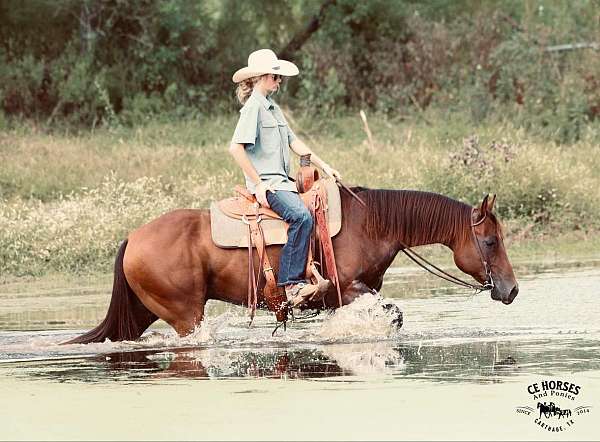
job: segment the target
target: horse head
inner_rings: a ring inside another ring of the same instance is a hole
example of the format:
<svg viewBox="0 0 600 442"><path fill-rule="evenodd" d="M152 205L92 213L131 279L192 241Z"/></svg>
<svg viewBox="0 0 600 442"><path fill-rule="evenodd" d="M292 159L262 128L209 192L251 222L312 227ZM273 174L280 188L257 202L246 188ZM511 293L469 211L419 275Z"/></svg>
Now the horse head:
<svg viewBox="0 0 600 442"><path fill-rule="evenodd" d="M518 285L510 262L507 255L503 240L502 226L497 218L492 212L496 197L486 195L479 207L473 208L471 218L470 235L466 235L465 240L453 248L455 262L458 268L470 275L481 284L492 284L491 298L507 305L511 303L518 294Z"/></svg>

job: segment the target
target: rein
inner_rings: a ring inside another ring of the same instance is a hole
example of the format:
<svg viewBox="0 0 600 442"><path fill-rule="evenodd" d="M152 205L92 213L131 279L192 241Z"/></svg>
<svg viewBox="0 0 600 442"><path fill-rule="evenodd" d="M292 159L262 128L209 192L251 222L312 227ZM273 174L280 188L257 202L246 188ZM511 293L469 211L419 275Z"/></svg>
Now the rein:
<svg viewBox="0 0 600 442"><path fill-rule="evenodd" d="M482 223L486 219L487 213L483 218L476 223L470 225L472 235L481 261L484 267L486 275L486 280L484 284L476 285L459 278L445 271L429 261L425 258L413 250L401 241L398 241L402 247L401 251L409 258L418 265L430 273L442 279L460 286L473 289L478 293L494 289L494 284L489 264L485 259L478 240L475 234L474 228ZM368 208L365 202L355 193L341 182L339 179L335 178L337 183L348 192L366 208ZM472 213L476 209L472 208ZM427 267L425 264L431 267Z"/></svg>

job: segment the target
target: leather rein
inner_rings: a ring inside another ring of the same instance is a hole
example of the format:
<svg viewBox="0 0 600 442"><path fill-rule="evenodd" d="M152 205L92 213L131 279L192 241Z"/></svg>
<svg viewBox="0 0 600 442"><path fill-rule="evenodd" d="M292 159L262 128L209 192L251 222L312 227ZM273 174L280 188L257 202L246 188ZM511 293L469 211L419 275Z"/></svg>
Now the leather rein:
<svg viewBox="0 0 600 442"><path fill-rule="evenodd" d="M484 268L486 275L486 280L484 284L476 285L457 277L445 271L429 261L425 258L413 250L401 241L398 241L402 247L401 251L414 262L425 270L438 277L447 281L463 287L473 289L478 293L494 289L494 282L491 273L491 268L485 258L475 232L475 227L483 223L487 216L487 213L478 222L470 224L471 232L474 241L477 247L477 251ZM335 178L338 185L348 192L362 204L367 209L366 203L354 192L340 181L339 179ZM476 208L472 208L472 215L475 209ZM426 264L432 268L427 267Z"/></svg>

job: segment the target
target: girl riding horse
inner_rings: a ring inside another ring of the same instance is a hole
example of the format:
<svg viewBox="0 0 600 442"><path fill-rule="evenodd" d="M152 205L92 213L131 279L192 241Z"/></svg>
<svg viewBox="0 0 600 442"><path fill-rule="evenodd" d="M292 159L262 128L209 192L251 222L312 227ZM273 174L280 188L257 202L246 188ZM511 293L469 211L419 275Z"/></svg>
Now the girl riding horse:
<svg viewBox="0 0 600 442"><path fill-rule="evenodd" d="M277 286L284 286L288 301L309 295L317 291L317 285L308 283L305 277L305 268L309 251L309 243L313 225L312 216L299 197L295 183L290 180L290 149L300 156L309 154L314 163L330 176L341 178L339 172L331 167L322 160L296 136L290 128L279 106L269 96L278 91L283 76L294 76L298 74L298 68L291 62L278 59L271 49L261 49L250 54L247 66L236 71L233 77L233 82L238 83L237 96L243 106L240 111L240 116L232 140L229 151L244 173L247 188L256 198L261 205L272 209L289 224L287 241L281 250Z"/></svg>

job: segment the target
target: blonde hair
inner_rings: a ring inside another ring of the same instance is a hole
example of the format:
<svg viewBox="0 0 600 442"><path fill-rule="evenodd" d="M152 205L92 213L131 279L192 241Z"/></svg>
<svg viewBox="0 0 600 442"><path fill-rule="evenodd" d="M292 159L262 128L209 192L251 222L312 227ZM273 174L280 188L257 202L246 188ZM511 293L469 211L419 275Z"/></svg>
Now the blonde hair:
<svg viewBox="0 0 600 442"><path fill-rule="evenodd" d="M240 82L237 87L236 91L236 95L240 104L244 105L250 96L256 83L259 81L262 76L257 76L249 78Z"/></svg>

